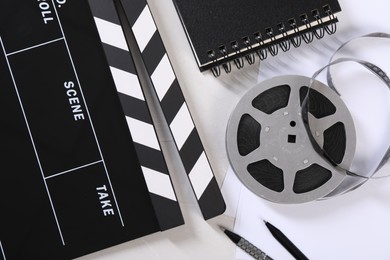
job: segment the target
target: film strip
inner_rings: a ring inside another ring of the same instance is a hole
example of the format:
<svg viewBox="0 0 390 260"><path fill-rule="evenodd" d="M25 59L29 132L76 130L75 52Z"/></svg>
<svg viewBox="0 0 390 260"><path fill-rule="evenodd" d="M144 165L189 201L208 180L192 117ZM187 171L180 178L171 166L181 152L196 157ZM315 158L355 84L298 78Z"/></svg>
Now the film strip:
<svg viewBox="0 0 390 260"><path fill-rule="evenodd" d="M89 2L103 47L117 91L135 147L152 201L161 229L165 230L185 223L184 222L172 183L154 127L134 65L113 1L101 0L90 0Z"/></svg>
<svg viewBox="0 0 390 260"><path fill-rule="evenodd" d="M329 147L324 142L317 137L318 129L322 127L314 120L307 116L307 112L317 105L310 104L309 100L304 101L303 116L307 119L306 123L307 129L313 144L317 149L319 154L331 162L333 165L347 173L345 180L334 190L325 197L328 198L333 197L354 189L362 184L366 181L372 178L378 178L389 177L388 173L378 177L375 176L382 167L387 164L390 157L390 144L387 145L387 149L380 161L375 167L375 169L370 173L356 173L351 170L351 164L347 164L337 156L332 156ZM332 61L327 65L315 72L311 79L311 83L309 85L309 95L312 89L316 84L315 78L323 71L335 65L347 62L351 62L356 63L365 68L380 79L390 91L390 79L384 71L374 64L366 61L352 58L347 58L343 57ZM340 95L332 79L332 75L328 69L328 78L329 88L339 95ZM359 37L371 37L390 38L390 35L380 33L380 34L375 33ZM338 49L339 50L345 46L349 41Z"/></svg>
<svg viewBox="0 0 390 260"><path fill-rule="evenodd" d="M214 217L223 213L225 209L225 205L219 187L207 158L204 148L194 123L177 79L170 62L161 38L154 21L148 5L145 0L120 0L120 6L122 6L139 48L147 71L152 83L166 120L173 137L183 164L199 204L202 213L205 219Z"/></svg>

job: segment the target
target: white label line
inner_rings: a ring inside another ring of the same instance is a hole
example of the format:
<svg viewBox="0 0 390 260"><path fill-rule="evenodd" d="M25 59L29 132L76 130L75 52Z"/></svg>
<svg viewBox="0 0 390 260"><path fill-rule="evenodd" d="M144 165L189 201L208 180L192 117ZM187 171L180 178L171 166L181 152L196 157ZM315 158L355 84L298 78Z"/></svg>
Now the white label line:
<svg viewBox="0 0 390 260"><path fill-rule="evenodd" d="M112 193L113 197L118 213L120 221L123 227L125 225L122 216L116 197L108 171L101 149L96 133L90 114L89 110L83 91L75 65L69 48L67 40L64 33L62 23L60 18L58 14L57 8L55 4L54 0L52 0L52 5L53 3L54 10L64 41L68 54L74 73L79 87L81 96L86 108L86 111L96 142L105 171L108 182Z"/></svg>
<svg viewBox="0 0 390 260"><path fill-rule="evenodd" d="M26 125L30 138L37 161L45 187L49 200L54 216L56 223L63 245L65 245L65 243L59 223L57 216L48 187L46 182L41 163L36 147L35 142L33 138L27 117L25 113L24 107L19 93L10 63L5 51L4 45L1 37L0 36L0 41L3 52L6 58L7 65L13 82L14 87L22 112Z"/></svg>
<svg viewBox="0 0 390 260"><path fill-rule="evenodd" d="M23 49L16 51L6 54L6 56L10 56L15 54L27 51L33 49L43 46L59 41L64 39L64 37L60 37L60 38L46 42L36 45Z"/></svg>
<svg viewBox="0 0 390 260"><path fill-rule="evenodd" d="M61 172L45 177L45 180L55 177L59 177L57 176L63 175L67 173L71 172L84 168L97 164L102 162L102 160L101 160L87 164L71 169Z"/></svg>
<svg viewBox="0 0 390 260"><path fill-rule="evenodd" d="M6 260L6 258L4 250L0 239L0 247L4 260Z"/></svg>

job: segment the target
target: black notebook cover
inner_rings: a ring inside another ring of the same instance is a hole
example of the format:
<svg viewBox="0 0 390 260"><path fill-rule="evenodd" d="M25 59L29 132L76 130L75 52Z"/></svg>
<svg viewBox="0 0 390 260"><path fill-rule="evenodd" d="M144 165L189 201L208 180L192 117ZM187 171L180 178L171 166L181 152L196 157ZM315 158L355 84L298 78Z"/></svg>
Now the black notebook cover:
<svg viewBox="0 0 390 260"><path fill-rule="evenodd" d="M210 68L227 60L231 60L249 51L255 51L256 48L263 48L286 35L288 31L288 39L308 30L313 30L317 27L322 26L328 22L337 19L334 14L342 10L337 0L304 0L300 1L282 0L267 1L253 0L245 0L241 1L229 0L173 0L198 64L201 71ZM255 39L259 34L265 43L264 46ZM238 51L231 46L236 44L238 47ZM212 52L215 58L209 57ZM270 30L274 37L270 37ZM292 27L294 22L297 27ZM225 54L220 51L226 50Z"/></svg>

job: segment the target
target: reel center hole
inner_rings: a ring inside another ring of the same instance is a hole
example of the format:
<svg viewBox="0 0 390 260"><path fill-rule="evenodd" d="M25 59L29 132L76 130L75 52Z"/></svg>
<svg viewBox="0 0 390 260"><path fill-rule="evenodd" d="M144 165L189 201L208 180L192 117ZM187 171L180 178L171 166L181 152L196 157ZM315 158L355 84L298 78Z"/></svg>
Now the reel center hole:
<svg viewBox="0 0 390 260"><path fill-rule="evenodd" d="M288 143L296 143L296 135L288 135Z"/></svg>

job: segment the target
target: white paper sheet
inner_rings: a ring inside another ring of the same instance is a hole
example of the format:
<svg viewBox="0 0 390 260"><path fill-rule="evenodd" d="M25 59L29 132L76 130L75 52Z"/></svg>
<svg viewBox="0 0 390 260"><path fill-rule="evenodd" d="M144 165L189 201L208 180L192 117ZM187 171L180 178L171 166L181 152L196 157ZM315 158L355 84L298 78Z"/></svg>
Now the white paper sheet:
<svg viewBox="0 0 390 260"><path fill-rule="evenodd" d="M237 213L239 201L240 201L241 190L243 186L235 174L230 166L229 166L222 186L221 191L225 201L226 207L224 214L235 218Z"/></svg>

